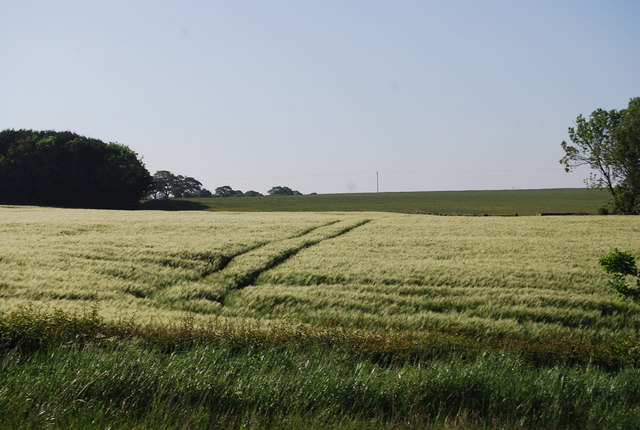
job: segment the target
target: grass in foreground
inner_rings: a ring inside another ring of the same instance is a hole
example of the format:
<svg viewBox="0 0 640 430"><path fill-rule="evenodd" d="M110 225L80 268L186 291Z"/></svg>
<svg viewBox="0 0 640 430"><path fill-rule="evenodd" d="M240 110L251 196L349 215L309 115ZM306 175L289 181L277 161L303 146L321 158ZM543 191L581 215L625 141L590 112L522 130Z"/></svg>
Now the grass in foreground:
<svg viewBox="0 0 640 430"><path fill-rule="evenodd" d="M0 421L10 428L54 427L59 428L298 428L362 428L418 428L432 425L436 428L637 428L640 424L640 372L626 363L613 374L590 364L569 367L561 364L535 365L518 354L497 351L472 354L456 353L437 358L416 356L411 360L380 360L344 347L349 335L342 331L322 335L294 336L285 329L274 329L260 336L249 327L198 328L190 325L144 327L129 323L106 323L94 314L74 315L64 313L44 314L26 310L1 316ZM391 352L402 358L402 341ZM323 343L333 335L333 346Z"/></svg>

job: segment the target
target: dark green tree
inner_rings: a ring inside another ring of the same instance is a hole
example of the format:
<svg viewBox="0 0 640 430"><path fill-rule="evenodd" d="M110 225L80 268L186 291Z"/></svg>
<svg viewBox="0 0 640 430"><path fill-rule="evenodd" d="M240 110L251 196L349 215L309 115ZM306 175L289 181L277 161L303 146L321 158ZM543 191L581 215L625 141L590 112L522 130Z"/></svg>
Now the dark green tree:
<svg viewBox="0 0 640 430"><path fill-rule="evenodd" d="M192 177L184 176L179 175L180 180L182 197L186 198L197 197L198 193L203 190L201 182Z"/></svg>
<svg viewBox="0 0 640 430"><path fill-rule="evenodd" d="M153 176L153 183L154 187L151 193L152 197L156 199L159 198L167 198L171 195L171 191L177 179L176 175L166 170L161 170L155 172Z"/></svg>
<svg viewBox="0 0 640 430"><path fill-rule="evenodd" d="M153 175L154 187L148 196L151 198L170 198L211 197L211 192L202 187L202 183L192 177L180 175L175 175L169 171L165 170L160 170Z"/></svg>
<svg viewBox="0 0 640 430"><path fill-rule="evenodd" d="M70 132L19 130L5 130L0 133L0 203L95 208L134 208L151 187L152 179L138 155L126 146L115 143L107 143Z"/></svg>
<svg viewBox="0 0 640 430"><path fill-rule="evenodd" d="M581 114L577 117L575 127L569 127L570 144L565 141L561 143L565 155L560 161L568 172L579 166L585 165L591 168L592 172L585 182L591 187L608 189L612 196L614 210L621 213L634 214L640 213L640 98L630 99L628 108L618 111L614 110L608 111L597 109L586 120Z"/></svg>
<svg viewBox="0 0 640 430"><path fill-rule="evenodd" d="M203 188L203 189L197 191L195 197L202 198L208 198L213 197L213 194L207 189Z"/></svg>
<svg viewBox="0 0 640 430"><path fill-rule="evenodd" d="M241 191L232 189L232 187L225 185L226 186L217 187L215 190L215 196L220 197L243 197L244 193Z"/></svg>
<svg viewBox="0 0 640 430"><path fill-rule="evenodd" d="M617 208L623 213L636 214L640 214L640 98L635 98L630 101L627 109L621 110L621 121L614 133L614 137L616 144L613 156L615 163L617 176L622 178L617 187L616 204Z"/></svg>
<svg viewBox="0 0 640 430"><path fill-rule="evenodd" d="M291 188L284 186L275 186L266 192L270 195L286 195L290 196L295 195L302 195L299 191L295 190L292 190Z"/></svg>

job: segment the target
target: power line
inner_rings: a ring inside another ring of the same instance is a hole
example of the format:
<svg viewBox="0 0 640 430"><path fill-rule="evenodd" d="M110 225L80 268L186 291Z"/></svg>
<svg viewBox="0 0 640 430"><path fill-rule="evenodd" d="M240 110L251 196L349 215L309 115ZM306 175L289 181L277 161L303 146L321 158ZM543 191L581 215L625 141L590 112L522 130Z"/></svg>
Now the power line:
<svg viewBox="0 0 640 430"><path fill-rule="evenodd" d="M519 172L556 171L560 171L560 169L553 169L549 168L543 169L538 168L534 169L471 169L449 170L400 170L380 171L388 174L402 174L425 173L429 174L448 173L515 173Z"/></svg>
<svg viewBox="0 0 640 430"><path fill-rule="evenodd" d="M330 177L356 175L367 175L376 174L377 189L379 189L379 173L392 174L436 174L459 173L508 173L531 172L544 172L557 171L560 169L540 168L533 168L531 169L468 169L446 170L389 170L367 171L332 173L315 174L293 175L256 176L236 177L202 178L207 181L222 181L245 180L278 179L302 178L321 177Z"/></svg>
<svg viewBox="0 0 640 430"><path fill-rule="evenodd" d="M234 180L242 180L265 179L283 179L294 178L317 177L346 176L349 175L370 175L373 171L368 171L364 172L350 172L338 173L316 174L294 175L263 176L247 177L235 177L213 178L205 178L203 179L213 181Z"/></svg>

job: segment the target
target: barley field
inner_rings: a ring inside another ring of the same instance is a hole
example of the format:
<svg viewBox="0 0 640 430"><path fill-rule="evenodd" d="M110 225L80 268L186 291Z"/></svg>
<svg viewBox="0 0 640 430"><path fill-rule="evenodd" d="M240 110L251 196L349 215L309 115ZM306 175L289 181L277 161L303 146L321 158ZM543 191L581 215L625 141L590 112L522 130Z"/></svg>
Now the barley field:
<svg viewBox="0 0 640 430"><path fill-rule="evenodd" d="M593 335L634 334L640 326L634 306L624 303L604 287L606 279L596 260L613 246L640 254L640 219L636 217L454 217L369 213L240 213L100 211L13 207L0 209L0 307L7 310L31 303L75 311L97 303L102 314L111 319L127 317L160 322L191 314L202 321L211 316L339 325L367 329L418 330L454 327L480 333L587 333Z"/></svg>
<svg viewBox="0 0 640 430"><path fill-rule="evenodd" d="M264 259L297 245L298 237L308 235L321 228L329 229L340 219L332 215L312 214L304 217L288 215L217 214L197 213L171 214L147 212L23 208L0 208L0 269L3 277L0 283L0 307L10 309L29 303L69 310L77 310L96 303L107 317L116 318L133 315L137 318L167 320L184 313L171 305L173 297L181 297L191 302L207 301L207 292L220 286L207 280L218 271L233 272L238 261L243 261L247 273L265 263ZM227 267L235 259L235 264Z"/></svg>
<svg viewBox="0 0 640 430"><path fill-rule="evenodd" d="M0 420L13 428L433 428L630 428L640 427L640 354L638 306L624 302L605 287L607 278L598 265L598 257L615 247L640 256L640 218L631 216L457 217L371 212L213 212L109 211L0 206L0 400Z"/></svg>
<svg viewBox="0 0 640 430"><path fill-rule="evenodd" d="M543 332L573 333L585 331L591 334L636 333L640 326L635 307L622 303L615 295L604 288L606 277L597 263L598 257L614 246L640 254L640 219L633 217L531 217L506 218L484 217L444 217L405 215L379 216L347 235L326 241L300 252L297 256L262 274L254 285L235 293L227 299L241 310L236 315L282 316L312 322L338 321L342 324L412 330L459 327L474 331L523 332L534 335Z"/></svg>

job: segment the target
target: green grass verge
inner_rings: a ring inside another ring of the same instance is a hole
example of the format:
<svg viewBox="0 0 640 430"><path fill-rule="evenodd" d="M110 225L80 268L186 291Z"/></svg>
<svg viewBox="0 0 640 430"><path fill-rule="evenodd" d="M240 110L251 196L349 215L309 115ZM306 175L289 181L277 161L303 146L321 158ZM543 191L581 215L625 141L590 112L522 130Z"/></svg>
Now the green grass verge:
<svg viewBox="0 0 640 430"><path fill-rule="evenodd" d="M151 328L128 323L103 323L95 313L76 315L62 313L42 314L27 310L2 315L0 361L0 422L10 428L363 428L612 428L638 428L640 424L640 370L626 365L612 373L594 366L537 366L516 353L486 352L472 355L456 354L438 357L418 357L410 361L380 362L346 348L324 345L319 335L274 330L262 337L246 327L219 330L217 342L214 327L198 329L189 324ZM351 337L343 331L332 334L336 345ZM203 333L210 333L206 342Z"/></svg>
<svg viewBox="0 0 640 430"><path fill-rule="evenodd" d="M295 196L279 196L224 198L149 200L141 204L141 209L156 210L198 210L221 211L374 211L408 213L469 214L467 215L534 215L538 213L575 213L596 214L599 207L606 204L610 197L606 191L590 189L542 189L538 190L459 191L409 192L379 193L329 194Z"/></svg>
<svg viewBox="0 0 640 430"><path fill-rule="evenodd" d="M91 312L71 313L60 310L45 312L26 307L0 314L0 351L18 350L31 351L72 342L76 344L126 342L132 341L170 353L206 345L228 348L238 351L259 348L280 348L307 349L322 348L333 351L341 351L356 359L363 359L386 365L416 364L421 361L454 357L472 358L491 352L515 354L532 366L594 366L607 371L615 371L640 364L640 340L632 337L620 337L597 340L589 337L545 336L534 339L515 335L488 334L484 335L460 330L431 330L418 332L362 330L337 326L319 326L283 323L266 327L253 323L215 319L206 324L197 324L191 319L185 319L177 324L140 324L132 320L106 321L99 316L96 308Z"/></svg>

